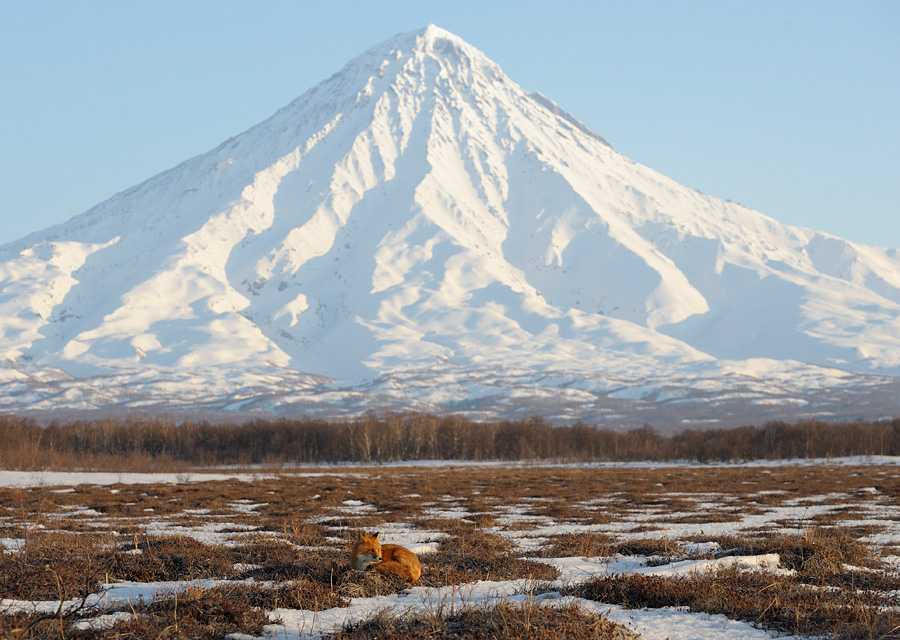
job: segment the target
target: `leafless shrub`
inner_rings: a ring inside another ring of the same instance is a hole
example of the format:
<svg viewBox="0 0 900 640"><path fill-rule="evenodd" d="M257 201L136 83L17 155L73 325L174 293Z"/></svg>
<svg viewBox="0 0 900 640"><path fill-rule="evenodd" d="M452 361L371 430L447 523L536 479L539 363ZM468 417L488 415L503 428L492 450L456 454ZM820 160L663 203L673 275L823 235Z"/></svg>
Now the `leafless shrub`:
<svg viewBox="0 0 900 640"><path fill-rule="evenodd" d="M541 548L537 555L541 557L599 557L612 555L615 551L616 547L612 538L608 534L588 532L590 533L568 533L551 537L546 545Z"/></svg>
<svg viewBox="0 0 900 640"><path fill-rule="evenodd" d="M266 612L254 603L252 590L236 586L227 586L210 589L190 589L170 598L160 599L135 609L137 614L127 621L120 622L110 629L95 632L95 638L116 638L131 640L166 640L170 639L217 640L236 633L259 635L268 620Z"/></svg>
<svg viewBox="0 0 900 640"><path fill-rule="evenodd" d="M845 565L878 568L882 566L880 559L876 557L871 548L840 528L819 528L808 528L802 535L732 536L723 536L712 539L718 542L722 550L717 555L751 555L769 553L778 553L783 565L800 573L807 581L826 582L832 577L846 573Z"/></svg>
<svg viewBox="0 0 900 640"><path fill-rule="evenodd" d="M207 545L192 538L179 536L162 538L138 538L113 552L101 554L100 559L108 575L114 579L144 582L200 579L205 578L227 577L234 573L231 554L227 548L219 545Z"/></svg>
<svg viewBox="0 0 900 640"><path fill-rule="evenodd" d="M28 535L22 548L17 552L7 552L0 549L0 597L36 600L64 600L81 597L97 591L105 576L105 567L99 558L107 541L104 537L62 533L38 533Z"/></svg>
<svg viewBox="0 0 900 640"><path fill-rule="evenodd" d="M441 586L457 584L479 580L501 580L518 579L551 580L558 576L558 570L548 565L518 558L510 542L500 536L472 527L441 541L437 552L423 557L423 571L421 583L427 586Z"/></svg>
<svg viewBox="0 0 900 640"><path fill-rule="evenodd" d="M267 564L288 564L296 560L300 552L289 542L268 536L258 536L245 540L240 544L229 548L228 552L233 563L266 565Z"/></svg>
<svg viewBox="0 0 900 640"><path fill-rule="evenodd" d="M665 436L648 427L625 432L580 425L556 427L539 420L476 423L459 417L406 414L376 418L371 416L340 422L321 420L255 420L241 424L222 424L142 418L49 424L45 428L28 419L0 415L0 431L5 434L0 446L0 465L9 468L70 468L101 467L136 470L179 470L191 465L351 461L368 463L407 459L486 460L564 459L569 460L658 460L691 459L700 461L860 455L900 455L900 420L872 423L773 422L760 427L691 431Z"/></svg>
<svg viewBox="0 0 900 640"><path fill-rule="evenodd" d="M350 625L340 633L330 636L331 640L368 640L374 638L385 640L464 640L489 637L493 640L519 640L524 637L533 640L556 640L560 638L575 640L626 640L637 637L633 633L607 619L584 611L576 606L557 608L546 607L530 602L520 604L501 604L487 608L469 608L446 614L440 611L399 617L384 611L368 620Z"/></svg>
<svg viewBox="0 0 900 640"><path fill-rule="evenodd" d="M757 572L742 572L735 570L724 570L719 572L676 577L633 575L604 577L570 589L571 594L601 602L619 604L632 608L687 607L692 611L723 614L730 618L749 621L767 628L799 634L823 634L843 640L852 640L896 637L900 618L896 611L883 608L894 603L887 596L871 591L848 591L811 588L793 578Z"/></svg>

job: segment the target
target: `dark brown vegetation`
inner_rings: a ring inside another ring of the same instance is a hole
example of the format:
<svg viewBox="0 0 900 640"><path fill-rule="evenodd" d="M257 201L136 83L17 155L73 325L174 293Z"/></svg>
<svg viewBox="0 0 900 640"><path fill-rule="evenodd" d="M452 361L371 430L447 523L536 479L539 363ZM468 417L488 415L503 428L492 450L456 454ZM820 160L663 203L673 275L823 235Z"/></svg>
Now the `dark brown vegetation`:
<svg viewBox="0 0 900 640"><path fill-rule="evenodd" d="M816 528L805 531L803 535L789 535L781 534L753 537L733 535L705 539L718 542L722 550L718 555L752 555L772 553L779 554L782 566L796 571L808 581L827 581L830 577L843 574L847 565L874 569L880 567L880 562L873 554L870 546L865 545L840 528Z"/></svg>
<svg viewBox="0 0 900 640"><path fill-rule="evenodd" d="M107 631L76 631L71 622L97 614L89 611L46 616L0 614L0 638L219 638L234 632L258 634L266 611L285 607L317 611L347 605L350 598L395 594L409 588L404 582L369 571L352 571L348 565L349 547L358 530L381 530L391 543L389 523L404 523L423 532L423 540L439 540L437 552L421 555L424 586L460 585L478 580L531 579L534 587L557 576L556 568L538 562L541 557L631 555L652 556L651 563L684 559L684 541L719 542L718 556L777 553L796 576L728 572L687 578L618 577L592 583L577 595L639 607L679 603L699 611L719 612L777 629L832 634L839 638L892 637L877 608L897 603L889 593L899 588L897 574L885 571L868 537L879 525L859 525L877 509L880 521L899 519L900 479L897 466L730 467L589 468L491 467L420 469L405 467L357 467L261 477L251 482L225 481L176 484L0 488L0 537L25 539L21 551L0 553L0 597L49 600L79 598L109 580L225 579L224 586L185 594L135 606L136 617ZM409 620L381 619L346 632L360 634L372 629L386 637L463 637L466 632L516 636L519 612L509 612L505 627L485 627L478 618L460 617L462 628L444 611ZM760 522L753 529L722 535L675 539L653 527L676 521L697 525L807 502L830 506L810 519ZM534 637L582 637L580 627L562 632L538 609L527 618ZM499 533L526 535L537 525L548 544L528 558ZM188 537L158 534L170 527L203 528L205 544ZM605 532L592 530L627 521L646 533L617 538L623 527ZM545 519L581 527L582 533L558 535ZM809 529L804 535L783 534L781 527ZM364 502L368 509L347 509L347 500ZM250 578L267 583L247 584L236 580ZM842 517L855 523L842 528Z"/></svg>
<svg viewBox="0 0 900 640"><path fill-rule="evenodd" d="M496 526L504 505L527 506L526 515L553 517L555 521L598 526L627 518L630 514L650 507L660 513L659 522L675 511L692 515L697 523L718 519L717 511L706 505L709 490L714 490L722 507L738 515L751 514L808 496L825 496L835 509L830 520L800 523L800 529L816 524L833 527L843 517L855 520L866 517L858 509L873 500L885 509L900 508L900 474L895 466L835 467L816 465L805 467L788 466L749 470L737 467L610 468L448 468L439 470L399 468L354 468L337 471L317 470L315 475L270 477L250 482L226 481L182 484L97 486L83 485L63 494L50 487L0 488L0 515L11 519L0 523L0 537L22 538L37 525L74 532L102 533L101 522L123 535L123 549L143 541L143 523L160 520L187 527L218 521L252 530L236 539L245 547L242 563L290 562L293 555L288 543L302 547L338 547L335 553L346 554L353 532L343 527L374 529L382 522L404 521L421 528L443 530L452 535L467 528ZM449 505L468 510L467 522L428 514L426 504ZM371 514L341 514L342 502L351 498L372 505ZM58 517L80 505L102 514L88 517ZM237 512L231 505L241 499L260 504L252 513ZM869 531L856 529L854 536L868 535ZM861 492L866 488L876 488L877 494ZM589 505L594 498L602 498L602 504ZM209 511L202 515L192 515L193 510ZM441 502L447 496L453 496L452 503ZM652 531L641 537L658 538ZM520 521L507 527L522 528ZM764 537L755 536L759 545ZM598 537L591 544L603 543Z"/></svg>
<svg viewBox="0 0 900 640"><path fill-rule="evenodd" d="M512 543L500 536L472 527L456 531L452 536L442 541L436 553L428 555L425 559L425 568L421 581L422 586L445 586L480 580L508 580L513 579L554 580L558 575L558 570L548 565L522 559L519 552L515 554Z"/></svg>
<svg viewBox="0 0 900 640"><path fill-rule="evenodd" d="M553 536L548 541L535 555L548 558L563 557L594 557L611 555L615 545L613 538L606 533L569 533Z"/></svg>
<svg viewBox="0 0 900 640"><path fill-rule="evenodd" d="M722 614L733 619L748 621L765 628L800 634L820 634L843 640L899 638L900 613L883 607L899 604L877 591L817 589L794 578L763 573L727 570L714 573L700 573L679 577L632 575L604 577L570 589L570 594L605 603L620 604L631 608L688 607L691 611Z"/></svg>
<svg viewBox="0 0 900 640"><path fill-rule="evenodd" d="M666 437L649 427L628 431L617 431L582 425L555 427L538 420L478 423L459 417L440 417L424 415L399 415L382 418L368 417L340 422L317 420L255 420L240 424L217 424L144 419L89 421L41 426L32 420L0 415L0 466L7 468L62 468L175 469L195 465L267 463L376 462L430 459L459 460L666 460L687 459L703 461L821 457L856 455L900 455L900 419L876 423L771 423L761 427L688 431Z"/></svg>
<svg viewBox="0 0 900 640"><path fill-rule="evenodd" d="M625 640L636 636L623 627L599 616L587 612L577 607L553 608L528 602L521 604L501 604L488 608L469 608L445 615L440 612L412 617L397 616L385 613L368 620L347 626L341 633L330 636L330 640L369 640L376 638L383 640L475 640L487 638L494 640L556 640L560 638L575 640Z"/></svg>
<svg viewBox="0 0 900 640"><path fill-rule="evenodd" d="M117 550L104 553L100 557L107 575L112 579L139 582L147 582L173 580L192 580L204 578L226 577L233 574L233 563L228 549L217 545L208 545L189 537L178 536L162 538L138 538L123 545Z"/></svg>
<svg viewBox="0 0 900 640"><path fill-rule="evenodd" d="M33 600L64 600L81 597L99 590L102 583L108 581L130 581L145 582L222 577L234 575L230 550L221 546L207 545L190 538L182 537L140 539L117 547L109 534L29 533L21 550L14 552L0 551L0 596Z"/></svg>
<svg viewBox="0 0 900 640"><path fill-rule="evenodd" d="M270 590L239 585L227 585L208 589L195 588L184 591L175 597L157 600L147 604L140 604L127 611L133 615L127 620L119 622L109 629L75 631L69 630L63 635L59 633L54 621L46 622L29 634L22 634L13 637L55 639L92 640L101 638L123 640L219 640L232 633L261 634L264 625L270 623L265 609L274 602L281 601L272 593L286 589ZM284 602L291 603L289 594Z"/></svg>
<svg viewBox="0 0 900 640"><path fill-rule="evenodd" d="M536 555L540 557L552 558L559 557L587 557L610 556L617 554L626 555L659 556L667 562L679 559L680 547L676 541L666 538L645 538L626 541L617 541L608 534L587 532L589 533L569 533L553 536L548 540L548 544L542 547Z"/></svg>
<svg viewBox="0 0 900 640"><path fill-rule="evenodd" d="M268 563L260 567L249 570L237 577L241 579L252 579L260 581L292 581L298 589L303 588L294 599L298 602L302 601L303 605L295 607L314 611L346 605L346 598L381 596L400 592L408 586L406 582L394 576L380 574L373 571L355 571L349 565L345 553L334 553L327 550L323 553L316 553L290 563Z"/></svg>
<svg viewBox="0 0 900 640"><path fill-rule="evenodd" d="M70 627L72 621L79 617L63 611L53 614L41 615L25 613L18 613L11 615L0 615L0 639L9 640L91 640L101 637L97 631L79 631Z"/></svg>
<svg viewBox="0 0 900 640"><path fill-rule="evenodd" d="M90 637L129 640L155 639L218 640L232 633L261 634L263 626L269 622L265 610L256 603L256 590L238 586L226 586L209 589L193 589L183 592L176 598L161 599L137 608L134 615L130 620L118 623L111 629L93 633Z"/></svg>
<svg viewBox="0 0 900 640"><path fill-rule="evenodd" d="M870 548L840 529L810 529L803 535L777 535L756 537L726 536L717 539L722 549L717 555L734 555L778 553L784 567L795 571L796 575L777 575L761 572L729 570L678 577L628 575L601 578L569 589L571 594L602 602L620 604L631 608L648 607L686 606L695 611L724 614L730 618L749 621L764 627L793 633L822 634L841 639L876 639L900 637L900 613L885 608L900 604L896 591L900 586L900 577L885 570ZM867 567L863 571L852 567Z"/></svg>
<svg viewBox="0 0 900 640"><path fill-rule="evenodd" d="M98 590L104 578L104 568L99 556L103 553L103 542L98 537L64 533L29 534L23 547L19 552L7 552L0 549L0 598L17 598L39 600L64 600L83 597Z"/></svg>

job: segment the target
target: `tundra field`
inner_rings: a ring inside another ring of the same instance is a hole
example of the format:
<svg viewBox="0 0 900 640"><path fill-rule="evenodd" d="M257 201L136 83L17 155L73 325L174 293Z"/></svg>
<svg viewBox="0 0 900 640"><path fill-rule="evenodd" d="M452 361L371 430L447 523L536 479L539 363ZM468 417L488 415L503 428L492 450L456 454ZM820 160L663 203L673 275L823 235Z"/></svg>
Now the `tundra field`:
<svg viewBox="0 0 900 640"><path fill-rule="evenodd" d="M0 472L0 638L387 638L670 638L768 638L773 637L900 638L900 469L894 464L844 464L557 466L516 467L498 465L225 469L175 474ZM405 545L419 554L424 573L418 586L348 567L349 547L361 531L379 531L383 541Z"/></svg>

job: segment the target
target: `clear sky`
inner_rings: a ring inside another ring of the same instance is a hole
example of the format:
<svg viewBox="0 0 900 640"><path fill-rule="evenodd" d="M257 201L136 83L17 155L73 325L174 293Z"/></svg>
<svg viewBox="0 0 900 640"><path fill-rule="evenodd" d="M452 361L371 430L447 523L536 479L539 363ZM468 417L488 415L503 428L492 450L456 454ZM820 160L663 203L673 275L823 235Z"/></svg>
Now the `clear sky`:
<svg viewBox="0 0 900 640"><path fill-rule="evenodd" d="M394 34L434 23L456 33L489 54L517 83L551 97L627 155L702 191L749 205L786 222L826 230L853 240L900 248L900 1L671 1L641 2L487 0L359 2L215 1L92 2L31 0L0 3L0 243L64 220L115 193L211 147L258 122L341 67L348 59Z"/></svg>

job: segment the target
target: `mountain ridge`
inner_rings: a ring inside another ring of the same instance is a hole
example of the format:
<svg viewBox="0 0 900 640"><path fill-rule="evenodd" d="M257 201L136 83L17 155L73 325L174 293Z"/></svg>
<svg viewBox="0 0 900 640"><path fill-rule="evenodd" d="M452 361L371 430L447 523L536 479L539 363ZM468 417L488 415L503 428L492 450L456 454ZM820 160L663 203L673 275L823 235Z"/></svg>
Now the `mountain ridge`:
<svg viewBox="0 0 900 640"><path fill-rule="evenodd" d="M132 379L150 371L230 369L238 379L249 363L289 380L304 374L334 380L301 402L366 407L365 395L386 393L391 407L413 405L440 410L490 401L494 415L503 415L516 398L540 399L541 413L578 419L619 393L629 401L657 403L666 378L697 396L716 379L726 400L729 375L760 379L742 400L806 406L813 416L823 414L805 394L812 388L891 388L900 372L900 259L896 251L851 243L828 234L782 224L758 212L702 194L628 159L550 100L525 91L484 54L455 35L432 25L385 40L254 127L97 205L69 221L0 248L0 354L14 371L62 370L61 385L83 391L74 403L20 380L0 385L0 409L35 402L90 408L107 407L79 382L95 375ZM580 396L560 415L552 398L579 387ZM166 403L166 392L160 391L117 403ZM296 405L282 397L259 410L285 410ZM875 413L894 406L880 398Z"/></svg>

